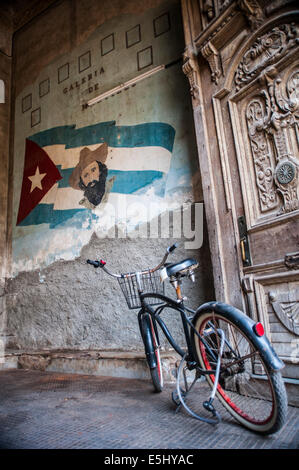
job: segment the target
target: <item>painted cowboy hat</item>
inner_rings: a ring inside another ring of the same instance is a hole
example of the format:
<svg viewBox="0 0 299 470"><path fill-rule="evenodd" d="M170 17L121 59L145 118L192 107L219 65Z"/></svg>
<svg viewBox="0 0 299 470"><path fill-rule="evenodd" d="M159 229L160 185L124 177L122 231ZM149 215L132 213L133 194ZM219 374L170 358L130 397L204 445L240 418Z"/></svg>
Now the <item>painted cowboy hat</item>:
<svg viewBox="0 0 299 470"><path fill-rule="evenodd" d="M71 174L69 178L69 185L75 189L80 189L79 185L80 177L82 172L88 165L94 161L97 161L103 163L106 161L108 152L108 144L104 143L93 151L91 151L88 147L84 147L80 152L80 157L79 162Z"/></svg>

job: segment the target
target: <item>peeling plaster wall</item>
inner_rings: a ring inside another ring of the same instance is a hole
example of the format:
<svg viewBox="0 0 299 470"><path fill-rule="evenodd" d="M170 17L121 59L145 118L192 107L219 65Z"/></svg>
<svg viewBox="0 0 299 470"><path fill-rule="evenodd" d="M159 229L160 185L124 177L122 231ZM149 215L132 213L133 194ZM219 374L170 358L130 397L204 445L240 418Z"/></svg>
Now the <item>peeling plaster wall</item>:
<svg viewBox="0 0 299 470"><path fill-rule="evenodd" d="M166 239L162 241L130 239L121 240L113 239L100 240L94 235L89 244L82 249L81 256L73 261L58 261L43 270L20 274L7 284L9 318L8 324L10 331L14 332L15 338L11 340L10 347L14 349L50 349L139 350L143 348L138 328L137 315L138 310L129 310L121 293L117 280L111 278L86 264L86 259L94 258L96 254L107 261L111 270L117 272L121 270L125 272L147 266L155 265L161 258L167 245L173 243L174 239ZM200 267L196 272L196 282L184 281L183 290L192 305L197 305L213 295L212 278L209 267L210 261L206 242L201 250L188 250L188 256L196 257L200 263ZM175 338L182 340L180 319L170 312L165 315L168 326ZM187 256L183 243L171 258L174 263ZM167 285L166 292L173 295L172 288Z"/></svg>
<svg viewBox="0 0 299 470"><path fill-rule="evenodd" d="M86 100L142 72L134 70L124 59L135 48L134 57L151 43L145 43L150 34L154 45L152 67L182 57L184 45L181 25L172 19L180 13L180 4L176 1L165 2L154 0L146 2L120 1L98 2L89 0L89 7L83 2L64 0L48 10L17 33L14 45L15 94L14 165L14 185L10 195L13 199L12 252L11 278L7 281L7 298L8 328L13 334L6 348L31 350L46 349L142 350L138 329L136 311L128 310L116 281L86 265L86 259L100 257L107 260L112 271L124 272L155 265L159 262L167 246L181 238L181 245L170 261L174 262L189 257L196 257L200 262L195 285L185 281L186 294L193 306L214 297L207 234L204 229L204 243L201 249L188 250L184 248L185 235L155 239L126 237L122 238L100 237L93 222L95 216L101 226L102 214L90 209L88 219L68 225L61 223L54 228L48 223L34 223L16 226L24 168L25 140L49 130L74 125L77 129L115 120L117 126L137 126L141 123L164 122L175 130L175 138L168 172L164 178L164 197L156 197L156 186L149 184L144 191L134 193L134 201L157 202L157 215L165 213L162 203L181 205L202 201L201 183L199 173L188 82L181 70L181 63L177 63L123 93L89 109L82 108ZM122 44L105 63L99 53L101 41L111 31L115 32L115 46L125 39L125 33L139 22L147 32L142 38L141 44L127 48ZM173 40L153 36L153 19L170 10ZM180 323L169 313L170 330L179 337ZM98 81L102 65L106 72ZM88 58L91 50L91 64ZM80 87L76 86L80 78Z"/></svg>
<svg viewBox="0 0 299 470"><path fill-rule="evenodd" d="M28 29L16 36L15 45L16 91L19 82L24 80L22 64L24 56L19 49L26 41L28 69L35 62L38 50L41 62L53 54L53 49L61 51L48 65L32 76L32 82L16 92L15 103L12 267L11 275L15 276L20 272L44 267L59 259L72 259L80 255L80 250L90 239L95 230L102 233L117 224L131 230L136 223L145 223L145 217L141 215L136 219L134 207L130 214L124 214L131 205L142 203L147 211L155 203L154 216L164 211L166 207L202 200L191 106L188 82L181 69L181 58L184 46L179 1L168 1L130 15L132 5L119 1L119 16L115 13L92 32L84 42L77 43L67 52L59 46L65 43L69 28L66 14L70 2L63 2L35 21L30 30L30 40L27 44ZM101 204L92 211L82 203L83 191L72 188L67 180L81 158L81 151L86 147L94 149L104 142L108 144L108 175L106 185L115 178L107 201L116 213L115 220L108 221ZM40 191L42 185L30 188L29 180L38 170L43 177L47 172L35 166L30 168L32 157L27 148L28 139L39 145L40 151L46 151L64 179L54 184L29 214L24 217L24 206L31 204L30 197ZM89 99L160 65L166 65L165 69L91 107L84 107ZM55 15L64 22L55 35L53 29ZM51 39L48 45L37 37L43 30ZM29 188L23 194L24 180ZM142 175L149 179L143 183ZM105 12L105 1L101 7Z"/></svg>

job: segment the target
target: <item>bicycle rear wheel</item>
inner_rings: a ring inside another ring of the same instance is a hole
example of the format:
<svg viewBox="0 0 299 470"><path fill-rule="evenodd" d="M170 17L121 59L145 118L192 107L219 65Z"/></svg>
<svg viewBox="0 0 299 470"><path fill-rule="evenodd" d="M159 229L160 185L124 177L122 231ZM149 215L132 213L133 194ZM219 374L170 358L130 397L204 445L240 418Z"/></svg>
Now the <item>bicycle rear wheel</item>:
<svg viewBox="0 0 299 470"><path fill-rule="evenodd" d="M250 430L263 434L270 434L279 430L285 422L287 410L287 398L283 381L279 371L270 371L263 361L258 350L246 335L238 326L219 313L213 311L200 314L194 321L195 328L204 340L202 343L193 330L191 334L195 358L200 366L207 370L215 370L221 340L219 330L224 330L226 341L222 356L219 380L216 395L222 404L235 419ZM214 375L207 375L208 384L212 387L215 379Z"/></svg>

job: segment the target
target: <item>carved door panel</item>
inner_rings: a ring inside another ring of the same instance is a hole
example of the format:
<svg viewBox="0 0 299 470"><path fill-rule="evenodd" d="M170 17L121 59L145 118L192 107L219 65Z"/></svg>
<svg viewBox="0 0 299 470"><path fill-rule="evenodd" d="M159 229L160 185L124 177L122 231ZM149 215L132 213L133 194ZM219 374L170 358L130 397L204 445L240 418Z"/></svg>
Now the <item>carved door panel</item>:
<svg viewBox="0 0 299 470"><path fill-rule="evenodd" d="M299 385L299 38L298 11L280 1L274 2L211 0L182 0L186 45L183 69L190 81L202 181L212 260L216 298L244 309L254 320L263 322L268 336L277 352L286 365L282 375ZM298 404L298 390L291 394L293 402Z"/></svg>
<svg viewBox="0 0 299 470"><path fill-rule="evenodd" d="M241 242L240 251L243 261L240 265L240 272L244 290L247 296L250 314L264 323L268 334L277 352L287 365L284 371L286 377L299 379L297 361L299 361L299 189L299 71L298 44L298 29L294 23L284 23L268 30L254 41L245 51L240 62L235 71L230 93L222 97L221 109L226 101L229 109L231 123L224 123L225 127L232 126L241 184L240 190L243 202L243 214L236 214L236 219L242 215L246 219L247 232L245 237Z"/></svg>

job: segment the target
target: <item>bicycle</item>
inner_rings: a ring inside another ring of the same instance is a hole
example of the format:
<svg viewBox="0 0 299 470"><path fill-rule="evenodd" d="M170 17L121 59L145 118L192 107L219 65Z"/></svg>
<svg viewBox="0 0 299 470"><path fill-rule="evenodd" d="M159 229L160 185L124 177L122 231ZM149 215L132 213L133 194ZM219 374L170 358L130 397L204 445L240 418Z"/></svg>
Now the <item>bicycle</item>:
<svg viewBox="0 0 299 470"><path fill-rule="evenodd" d="M195 281L194 271L198 266L198 262L191 257L173 264L166 263L169 254L175 250L177 243L168 248L161 262L154 268L131 273L117 274L110 272L104 260L86 261L96 268L100 267L109 275L117 279L130 310L139 308L138 317L139 327L145 350L145 354L155 392L161 392L163 388L163 372L160 351L159 326L167 340L181 358L176 374L176 391L171 394L178 411L182 406L190 415L199 420L215 425L222 420L213 403L216 396L229 413L241 424L252 431L265 435L277 432L285 423L287 412L287 396L280 370L284 367L283 362L279 359L266 336L262 324L253 320L233 306L215 301L205 303L194 310L186 306L181 290L182 278L186 278ZM166 307L180 314L186 344L184 350L173 338L161 316ZM205 379L211 391L209 397L201 404L208 417L199 415L194 409L194 396L190 406L190 393L196 384L200 386ZM177 294L175 299L165 296L165 282L167 278Z"/></svg>

